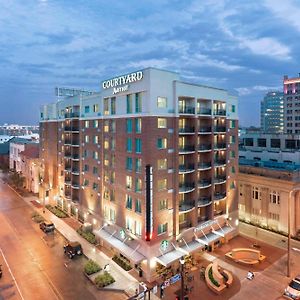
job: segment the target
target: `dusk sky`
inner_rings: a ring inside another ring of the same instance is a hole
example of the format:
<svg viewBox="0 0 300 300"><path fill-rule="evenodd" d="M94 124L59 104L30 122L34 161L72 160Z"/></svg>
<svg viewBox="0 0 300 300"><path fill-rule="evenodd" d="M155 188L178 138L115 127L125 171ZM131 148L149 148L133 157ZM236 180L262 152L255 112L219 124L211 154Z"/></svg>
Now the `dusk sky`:
<svg viewBox="0 0 300 300"><path fill-rule="evenodd" d="M284 73L295 78L300 71L300 6L298 0L264 0L260 1L194 0L151 0L112 1L82 0L2 0L0 6L0 123L37 124L39 115L39 105L55 101L54 92L55 86L63 86L99 90L101 81L112 76L151 66L179 72L183 80L228 89L239 96L239 116L241 126L259 125L260 101L268 90L282 90L282 80Z"/></svg>

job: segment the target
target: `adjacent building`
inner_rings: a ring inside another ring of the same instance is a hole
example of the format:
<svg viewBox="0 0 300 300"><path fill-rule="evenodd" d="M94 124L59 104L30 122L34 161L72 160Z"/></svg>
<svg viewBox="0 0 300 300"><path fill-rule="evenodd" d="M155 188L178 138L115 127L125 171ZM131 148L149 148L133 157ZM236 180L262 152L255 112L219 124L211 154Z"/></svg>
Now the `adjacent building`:
<svg viewBox="0 0 300 300"><path fill-rule="evenodd" d="M3 124L5 125L0 125L0 135L16 136L29 135L40 132L39 131L39 127L37 126L31 125L27 125L9 124Z"/></svg>
<svg viewBox="0 0 300 300"><path fill-rule="evenodd" d="M284 127L284 120L283 97L283 93L278 91L271 91L266 94L264 98L261 102L261 131L265 133L283 133Z"/></svg>
<svg viewBox="0 0 300 300"><path fill-rule="evenodd" d="M157 267L165 267L177 262L180 257L210 249L225 242L236 234L236 227L238 223L238 208L236 182L236 175L238 171L238 132L237 99L225 90L184 82L180 78L179 74L152 68L142 70L102 81L100 92L87 95L80 94L70 97L65 97L57 102L41 107L40 124L40 135L41 183L40 196L47 202L54 203L82 222L90 222L93 226L93 230L103 245L130 263L133 267L143 270L145 277L150 281L155 280Z"/></svg>
<svg viewBox="0 0 300 300"><path fill-rule="evenodd" d="M295 134L300 133L300 73L298 77L292 78L288 78L288 76L284 76L283 82L284 102L284 133Z"/></svg>

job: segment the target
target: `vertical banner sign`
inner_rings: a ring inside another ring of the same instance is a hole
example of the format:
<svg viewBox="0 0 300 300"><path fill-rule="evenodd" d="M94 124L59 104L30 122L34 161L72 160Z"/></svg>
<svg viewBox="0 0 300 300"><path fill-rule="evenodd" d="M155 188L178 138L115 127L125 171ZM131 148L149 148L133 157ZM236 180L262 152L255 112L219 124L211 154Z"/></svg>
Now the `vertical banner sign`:
<svg viewBox="0 0 300 300"><path fill-rule="evenodd" d="M146 214L146 233L145 237L146 241L150 241L152 237L153 229L153 170L151 165L146 165Z"/></svg>

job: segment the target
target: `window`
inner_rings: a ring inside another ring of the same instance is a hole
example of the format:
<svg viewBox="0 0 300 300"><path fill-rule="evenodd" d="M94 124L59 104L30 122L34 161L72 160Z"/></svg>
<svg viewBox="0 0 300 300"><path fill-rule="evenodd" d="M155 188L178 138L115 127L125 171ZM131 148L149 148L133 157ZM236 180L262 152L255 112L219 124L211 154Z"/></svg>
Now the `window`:
<svg viewBox="0 0 300 300"><path fill-rule="evenodd" d="M127 138L127 147L126 145L127 152L132 152L132 139L131 138Z"/></svg>
<svg viewBox="0 0 300 300"><path fill-rule="evenodd" d="M98 175L98 168L97 167L93 167L93 173L94 175Z"/></svg>
<svg viewBox="0 0 300 300"><path fill-rule="evenodd" d="M167 179L161 179L157 181L157 184L158 190L162 190L167 189Z"/></svg>
<svg viewBox="0 0 300 300"><path fill-rule="evenodd" d="M257 187L252 187L252 199L259 200L261 200L261 192L259 188Z"/></svg>
<svg viewBox="0 0 300 300"><path fill-rule="evenodd" d="M88 149L87 151L85 148L83 155L86 159L89 155Z"/></svg>
<svg viewBox="0 0 300 300"><path fill-rule="evenodd" d="M158 138L157 141L157 148L160 149L166 149L167 147L167 138Z"/></svg>
<svg viewBox="0 0 300 300"><path fill-rule="evenodd" d="M137 173L141 173L142 171L142 159L140 158L136 158L135 163L135 170Z"/></svg>
<svg viewBox="0 0 300 300"><path fill-rule="evenodd" d="M112 98L111 99L111 114L114 115L116 114L116 98L114 97Z"/></svg>
<svg viewBox="0 0 300 300"><path fill-rule="evenodd" d="M93 151L93 157L94 159L98 159L98 152L97 151Z"/></svg>
<svg viewBox="0 0 300 300"><path fill-rule="evenodd" d="M230 151L230 158L235 158L235 151Z"/></svg>
<svg viewBox="0 0 300 300"><path fill-rule="evenodd" d="M235 128L236 126L236 121L234 120L230 120L230 128Z"/></svg>
<svg viewBox="0 0 300 300"><path fill-rule="evenodd" d="M84 171L87 172L89 171L89 166L85 164L84 167Z"/></svg>
<svg viewBox="0 0 300 300"><path fill-rule="evenodd" d="M85 135L85 143L89 143L89 136L87 135Z"/></svg>
<svg viewBox="0 0 300 300"><path fill-rule="evenodd" d="M135 129L136 133L141 133L142 127L142 122L141 118L136 118L135 121Z"/></svg>
<svg viewBox="0 0 300 300"><path fill-rule="evenodd" d="M142 180L138 178L136 178L135 181L135 192L141 192L142 190Z"/></svg>
<svg viewBox="0 0 300 300"><path fill-rule="evenodd" d="M135 139L135 147L136 145L135 150L136 153L141 153L142 151L142 142L140 138L136 138L138 139Z"/></svg>
<svg viewBox="0 0 300 300"><path fill-rule="evenodd" d="M110 208L110 213L109 220L113 223L115 223L116 219L116 213L114 209Z"/></svg>
<svg viewBox="0 0 300 300"><path fill-rule="evenodd" d="M166 170L167 168L167 160L166 158L164 159L158 159L157 162L157 169L160 170Z"/></svg>
<svg viewBox="0 0 300 300"><path fill-rule="evenodd" d="M99 125L98 121L99 120L93 120L93 128L98 128L98 123Z"/></svg>
<svg viewBox="0 0 300 300"><path fill-rule="evenodd" d="M89 121L85 121L84 124L85 124L85 128L89 128Z"/></svg>
<svg viewBox="0 0 300 300"><path fill-rule="evenodd" d="M132 158L131 157L127 157L126 160L126 170L131 171L132 171Z"/></svg>
<svg viewBox="0 0 300 300"><path fill-rule="evenodd" d="M104 122L104 132L107 132L105 133L109 132L109 122L110 121L106 120Z"/></svg>
<svg viewBox="0 0 300 300"><path fill-rule="evenodd" d="M98 189L98 184L94 182L93 185L93 190L97 191Z"/></svg>
<svg viewBox="0 0 300 300"><path fill-rule="evenodd" d="M271 219L275 221L279 221L280 218L279 214L277 214L269 212L269 219Z"/></svg>
<svg viewBox="0 0 300 300"><path fill-rule="evenodd" d="M167 98L165 97L157 97L157 108L167 108Z"/></svg>
<svg viewBox="0 0 300 300"><path fill-rule="evenodd" d="M104 98L103 101L104 115L109 115L109 98Z"/></svg>
<svg viewBox="0 0 300 300"><path fill-rule="evenodd" d="M126 195L126 208L128 209L132 209L132 197L130 195Z"/></svg>
<svg viewBox="0 0 300 300"><path fill-rule="evenodd" d="M90 107L89 106L85 106L84 108L84 112L87 113L91 112L90 111Z"/></svg>
<svg viewBox="0 0 300 300"><path fill-rule="evenodd" d="M126 179L126 188L128 189L132 189L132 176L128 176L127 174Z"/></svg>
<svg viewBox="0 0 300 300"><path fill-rule="evenodd" d="M159 201L159 210L163 210L168 209L168 200L167 199L163 199Z"/></svg>
<svg viewBox="0 0 300 300"><path fill-rule="evenodd" d="M271 147L274 148L280 148L281 146L280 139L271 139Z"/></svg>
<svg viewBox="0 0 300 300"><path fill-rule="evenodd" d="M93 107L93 112L96 113L99 111L99 105L98 104L94 104Z"/></svg>
<svg viewBox="0 0 300 300"><path fill-rule="evenodd" d="M116 132L116 124L115 120L111 120L111 132L114 133Z"/></svg>
<svg viewBox="0 0 300 300"><path fill-rule="evenodd" d="M253 138L244 138L243 142L245 146L253 146Z"/></svg>
<svg viewBox="0 0 300 300"><path fill-rule="evenodd" d="M132 232L134 231L134 223L132 219L126 216L126 229Z"/></svg>
<svg viewBox="0 0 300 300"><path fill-rule="evenodd" d="M132 95L127 95L126 97L127 111L126 109L127 113L128 114L132 113Z"/></svg>
<svg viewBox="0 0 300 300"><path fill-rule="evenodd" d="M140 199L136 199L135 202L135 212L140 213L142 212L141 205L141 200Z"/></svg>
<svg viewBox="0 0 300 300"><path fill-rule="evenodd" d="M269 195L269 200L270 200L269 202L273 204L277 204L280 205L280 193L277 191L271 191Z"/></svg>
<svg viewBox="0 0 300 300"><path fill-rule="evenodd" d="M135 229L135 234L139 236L143 235L142 234L142 226L141 222L137 221L135 221L136 228Z"/></svg>
<svg viewBox="0 0 300 300"><path fill-rule="evenodd" d="M230 136L230 142L231 144L235 144L236 138L235 136Z"/></svg>
<svg viewBox="0 0 300 300"><path fill-rule="evenodd" d="M104 164L105 166L109 166L109 154L108 153L104 153Z"/></svg>
<svg viewBox="0 0 300 300"><path fill-rule="evenodd" d="M138 113L142 112L142 100L141 93L136 93L135 96L135 112Z"/></svg>
<svg viewBox="0 0 300 300"><path fill-rule="evenodd" d="M115 138L111 138L111 150L115 150L115 146L116 142L115 143Z"/></svg>
<svg viewBox="0 0 300 300"><path fill-rule="evenodd" d="M161 234L165 233L166 231L167 233L167 223L162 224L158 225L158 235Z"/></svg>
<svg viewBox="0 0 300 300"><path fill-rule="evenodd" d="M235 105L231 105L231 112L234 113L235 113L236 109Z"/></svg>
<svg viewBox="0 0 300 300"><path fill-rule="evenodd" d="M104 140L104 149L107 149L105 150L109 149L109 140L110 139L106 138Z"/></svg>
<svg viewBox="0 0 300 300"><path fill-rule="evenodd" d="M86 179L84 179L83 184L84 186L88 186L89 185L89 181Z"/></svg>
<svg viewBox="0 0 300 300"><path fill-rule="evenodd" d="M235 184L236 183L232 182L230 184L230 189L235 189Z"/></svg>
<svg viewBox="0 0 300 300"><path fill-rule="evenodd" d="M126 122L126 132L128 133L132 133L132 119L127 119Z"/></svg>
<svg viewBox="0 0 300 300"><path fill-rule="evenodd" d="M167 119L165 118L158 118L158 128L167 128Z"/></svg>
<svg viewBox="0 0 300 300"><path fill-rule="evenodd" d="M260 147L266 147L266 139L262 138L258 138L257 141L257 146Z"/></svg>
<svg viewBox="0 0 300 300"><path fill-rule="evenodd" d="M234 173L235 173L235 167L233 165L231 168L231 172Z"/></svg>
<svg viewBox="0 0 300 300"><path fill-rule="evenodd" d="M98 144L99 138L98 140L98 136L94 136L93 138L93 142L94 144Z"/></svg>

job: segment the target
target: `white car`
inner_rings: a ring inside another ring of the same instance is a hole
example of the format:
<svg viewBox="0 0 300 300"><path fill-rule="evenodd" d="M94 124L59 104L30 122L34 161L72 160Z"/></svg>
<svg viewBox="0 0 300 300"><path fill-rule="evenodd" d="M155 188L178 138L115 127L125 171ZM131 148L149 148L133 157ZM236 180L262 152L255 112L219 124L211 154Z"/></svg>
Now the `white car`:
<svg viewBox="0 0 300 300"><path fill-rule="evenodd" d="M285 289L284 296L285 298L292 299L300 299L300 275L298 275L290 282L289 286Z"/></svg>

